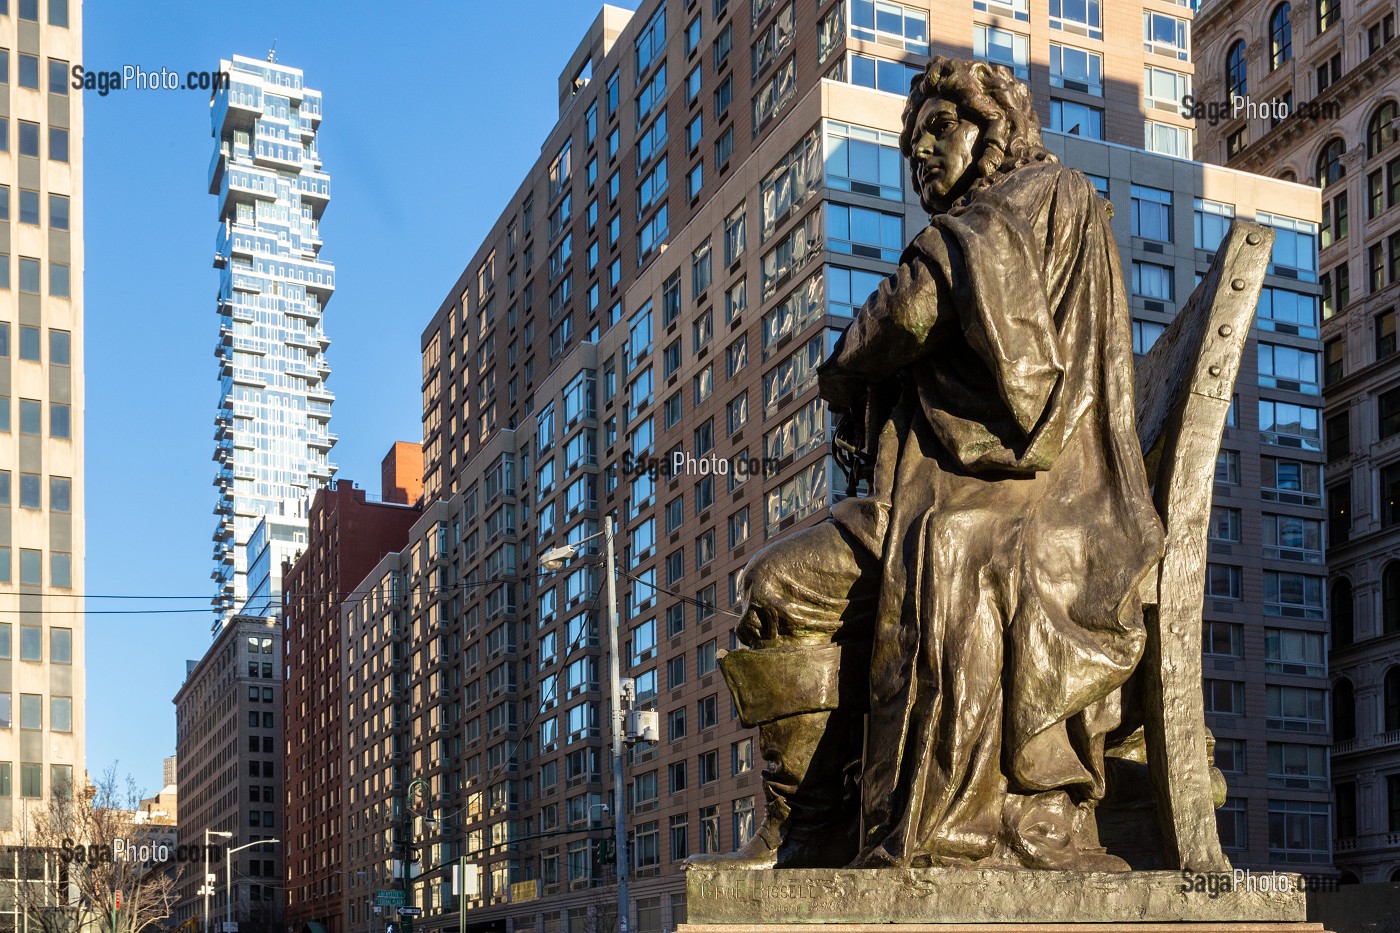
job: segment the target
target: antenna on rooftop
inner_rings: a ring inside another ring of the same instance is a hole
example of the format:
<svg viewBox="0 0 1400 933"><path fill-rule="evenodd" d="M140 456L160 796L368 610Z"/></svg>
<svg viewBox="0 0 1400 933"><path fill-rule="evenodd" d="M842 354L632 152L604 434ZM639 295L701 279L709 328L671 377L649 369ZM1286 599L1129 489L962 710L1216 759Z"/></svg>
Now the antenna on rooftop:
<svg viewBox="0 0 1400 933"><path fill-rule="evenodd" d="M275 50L276 44L276 39L274 39L273 43L267 55L267 61L270 63L275 63L276 59L276 54Z"/></svg>

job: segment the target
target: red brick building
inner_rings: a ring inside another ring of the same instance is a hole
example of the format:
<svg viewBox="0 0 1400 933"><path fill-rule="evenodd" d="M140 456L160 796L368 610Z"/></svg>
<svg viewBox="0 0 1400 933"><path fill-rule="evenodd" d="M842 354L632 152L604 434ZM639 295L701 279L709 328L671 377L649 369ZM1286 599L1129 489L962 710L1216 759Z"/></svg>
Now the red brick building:
<svg viewBox="0 0 1400 933"><path fill-rule="evenodd" d="M347 479L317 493L310 511L307 549L284 572L283 616L285 731L284 783L286 798L284 819L287 884L287 921L289 928L324 933L344 933L346 883L340 845L344 692L341 681L340 601L386 554L404 547L410 528L421 514L421 449L416 444L395 444L383 464L383 502L371 501Z"/></svg>

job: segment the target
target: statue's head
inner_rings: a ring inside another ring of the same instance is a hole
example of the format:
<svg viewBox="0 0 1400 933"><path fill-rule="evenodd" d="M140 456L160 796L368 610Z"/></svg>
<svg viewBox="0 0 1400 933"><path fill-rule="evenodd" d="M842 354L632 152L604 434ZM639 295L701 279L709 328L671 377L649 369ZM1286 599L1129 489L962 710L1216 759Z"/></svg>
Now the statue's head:
<svg viewBox="0 0 1400 933"><path fill-rule="evenodd" d="M943 212L978 183L1032 161L1055 161L1042 144L1039 121L1033 107L1030 91L1006 66L936 56L913 82L904 113L900 142L923 206L931 214Z"/></svg>

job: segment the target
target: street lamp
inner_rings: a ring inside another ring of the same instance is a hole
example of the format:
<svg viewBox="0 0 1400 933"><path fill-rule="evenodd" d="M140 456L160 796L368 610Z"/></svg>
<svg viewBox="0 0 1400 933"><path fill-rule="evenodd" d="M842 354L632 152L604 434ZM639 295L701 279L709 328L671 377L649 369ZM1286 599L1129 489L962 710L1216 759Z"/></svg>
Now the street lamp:
<svg viewBox="0 0 1400 933"><path fill-rule="evenodd" d="M231 876L232 856L239 852L259 845L279 843L279 839L267 839L249 843L226 851L226 883L225 887L226 903L226 923L224 933L232 933L232 909Z"/></svg>
<svg viewBox="0 0 1400 933"><path fill-rule="evenodd" d="M623 762L623 744L626 725L622 713L620 679L620 661L618 645L618 611L616 589L616 565L613 518L605 514L601 533L581 538L578 542L550 548L539 557L542 570L552 572L561 569L567 561L578 554L580 545L602 534L605 544L605 589L608 615L610 704L613 790L614 794L614 842L615 866L618 882L618 921L620 933L628 933L629 925L628 868L625 820Z"/></svg>
<svg viewBox="0 0 1400 933"><path fill-rule="evenodd" d="M204 884L198 892L203 895L203 921L204 933L209 933L209 897L212 892L214 876L209 871L210 836L214 836L231 839L234 833L207 829L203 832L205 837L204 850Z"/></svg>

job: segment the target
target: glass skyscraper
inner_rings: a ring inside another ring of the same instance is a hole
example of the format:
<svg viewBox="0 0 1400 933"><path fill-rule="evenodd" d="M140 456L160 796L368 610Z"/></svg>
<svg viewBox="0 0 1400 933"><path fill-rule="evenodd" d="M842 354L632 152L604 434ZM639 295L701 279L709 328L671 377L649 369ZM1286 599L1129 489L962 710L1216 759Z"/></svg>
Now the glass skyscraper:
<svg viewBox="0 0 1400 933"><path fill-rule="evenodd" d="M216 351L221 391L215 431L218 497L214 538L215 632L248 598L248 541L262 515L303 519L311 493L330 482L336 468L327 458L336 438L328 429L334 395L325 384L330 372L321 315L334 289L334 267L320 258L319 221L329 199L329 178L322 170L316 139L322 111L321 93L305 87L302 70L236 55L220 64L231 80L211 100L212 133L218 142L209 171L209 191L218 197L219 224L214 265L221 270L218 303L221 336Z"/></svg>

